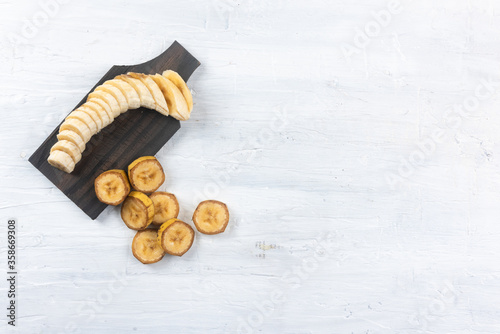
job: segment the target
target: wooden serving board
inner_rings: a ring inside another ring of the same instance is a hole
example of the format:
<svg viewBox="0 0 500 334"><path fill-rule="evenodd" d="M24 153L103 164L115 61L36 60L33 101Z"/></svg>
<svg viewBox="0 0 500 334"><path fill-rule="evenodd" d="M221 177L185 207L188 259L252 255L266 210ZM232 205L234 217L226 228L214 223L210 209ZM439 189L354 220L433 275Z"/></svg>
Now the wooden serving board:
<svg viewBox="0 0 500 334"><path fill-rule="evenodd" d="M141 156L155 155L174 134L180 127L180 122L172 117L166 117L157 112L144 108L130 110L119 116L99 133L93 136L87 144L81 160L70 175L48 164L47 160L51 148L56 141L60 123L29 159L32 164L92 219L97 218L107 205L98 201L94 191L94 180L102 172L111 169L126 169L129 163ZM86 100L88 94L105 81L128 72L136 72L150 74L161 73L165 70L170 69L176 71L186 81L201 63L178 43L174 42L167 50L157 57L143 64L127 66L113 66L88 93L74 109L83 104Z"/></svg>

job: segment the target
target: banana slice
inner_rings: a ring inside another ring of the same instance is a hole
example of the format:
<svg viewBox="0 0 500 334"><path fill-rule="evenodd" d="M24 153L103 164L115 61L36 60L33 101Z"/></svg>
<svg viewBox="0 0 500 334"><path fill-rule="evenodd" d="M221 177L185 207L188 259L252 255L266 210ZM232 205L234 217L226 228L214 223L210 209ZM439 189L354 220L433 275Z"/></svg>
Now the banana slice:
<svg viewBox="0 0 500 334"><path fill-rule="evenodd" d="M121 215L122 219L127 226L131 229L136 230L142 230L146 228L152 222L154 215L154 207L153 203L150 198L146 195L140 192L132 191L127 197L123 203L121 209Z"/></svg>
<svg viewBox="0 0 500 334"><path fill-rule="evenodd" d="M113 122L114 119L112 110L111 109L107 102L101 99L91 98L93 99L87 100L86 104L90 107L95 109L97 112L98 108L101 108L106 113L107 117L109 120L108 125ZM103 122L104 124L104 119L102 116Z"/></svg>
<svg viewBox="0 0 500 334"><path fill-rule="evenodd" d="M62 151L70 155L73 160L75 165L80 161L82 156L80 150L77 145L76 146L73 142L66 140L59 140L56 144L52 146L50 153L51 151L51 153L56 150Z"/></svg>
<svg viewBox="0 0 500 334"><path fill-rule="evenodd" d="M177 200L174 194L169 193L165 192L153 192L149 197L153 202L155 210L155 214L153 220L153 225L160 225L165 222L173 218L177 218L179 211L179 205Z"/></svg>
<svg viewBox="0 0 500 334"><path fill-rule="evenodd" d="M169 114L168 106L162 93L156 82L149 77L151 76L141 73L128 72L127 74L136 79L140 80L148 89L153 97L155 101L155 110L166 116L170 115Z"/></svg>
<svg viewBox="0 0 500 334"><path fill-rule="evenodd" d="M156 106L155 100L149 90L140 79L136 79L129 75L120 75L116 77L116 78L124 81L131 85L135 90L140 98L140 105L149 109L155 110Z"/></svg>
<svg viewBox="0 0 500 334"><path fill-rule="evenodd" d="M216 234L224 232L225 228L226 228L229 221L229 213L226 204L218 201L212 200L208 200L200 203L194 213L192 219L198 231L205 234Z"/></svg>
<svg viewBox="0 0 500 334"><path fill-rule="evenodd" d="M192 96L191 92L186 83L183 79L177 72L171 70L167 70L162 73L163 76L173 82L182 93L184 97L190 114L191 110L192 112L193 107L193 103Z"/></svg>
<svg viewBox="0 0 500 334"><path fill-rule="evenodd" d="M138 231L135 236L132 243L132 252L135 258L144 264L149 264L154 263L160 261L164 257L165 253L161 246L157 243L157 231L153 229L149 229L142 231Z"/></svg>
<svg viewBox="0 0 500 334"><path fill-rule="evenodd" d="M161 75L158 74L150 76L157 84L161 90L164 96L168 106L169 110L169 114L173 117L179 120L185 120L189 119L190 113L186 101L181 92L170 80Z"/></svg>
<svg viewBox="0 0 500 334"><path fill-rule="evenodd" d="M109 80L105 82L105 84L109 84L114 86L120 90L126 98L128 104L128 108L131 109L136 109L140 107L141 106L141 102L138 94L134 88L128 83L122 80L118 79L112 79L114 80Z"/></svg>
<svg viewBox="0 0 500 334"><path fill-rule="evenodd" d="M102 106L96 103L91 101L86 101L82 106L92 111L94 115L98 116L98 121L100 121L101 130L105 127L109 125L111 123L112 119L110 119L108 114Z"/></svg>
<svg viewBox="0 0 500 334"><path fill-rule="evenodd" d="M59 150L55 150L50 153L48 160L48 163L53 166L67 173L71 173L74 169L75 165L73 158L67 153Z"/></svg>
<svg viewBox="0 0 500 334"><path fill-rule="evenodd" d="M112 169L114 170L109 170L102 173L95 179L94 184L95 192L98 199L102 202L106 204L113 205L117 205L121 203L126 199L130 192L131 188L125 171L117 169Z"/></svg>
<svg viewBox="0 0 500 334"><path fill-rule="evenodd" d="M163 183L165 179L165 175L163 169L161 165L155 157L151 156L146 156L137 159L131 163L128 167L128 174L132 187L136 190L146 193L151 193L157 190Z"/></svg>
<svg viewBox="0 0 500 334"><path fill-rule="evenodd" d="M63 130L65 131L61 131L57 136L57 139L60 141L65 140L69 141L75 144L79 149L80 153L82 153L85 149L85 143L81 137L76 133L72 131L67 130Z"/></svg>
<svg viewBox="0 0 500 334"><path fill-rule="evenodd" d="M173 218L163 224L158 231L158 243L165 252L171 255L181 256L187 252L191 247L193 243L194 239L194 231L191 226L175 218Z"/></svg>
<svg viewBox="0 0 500 334"><path fill-rule="evenodd" d="M83 122L78 119L69 118L71 119L66 119L61 125L59 131L61 133L66 130L72 131L78 134L82 139L84 143L88 142L92 136L92 134L88 126Z"/></svg>
<svg viewBox="0 0 500 334"><path fill-rule="evenodd" d="M88 114L92 119L96 125L97 130L96 133L100 132L103 127L103 125L102 121L97 112L87 106L85 105L87 104L84 104L77 109L80 110Z"/></svg>
<svg viewBox="0 0 500 334"><path fill-rule="evenodd" d="M106 92L112 95L116 100L120 106L120 112L123 113L127 111L129 107L128 108L128 103L126 98L122 91L116 87L112 85L104 83L96 88L95 91L101 91Z"/></svg>
<svg viewBox="0 0 500 334"><path fill-rule="evenodd" d="M79 108L70 113L66 118L66 120L72 119L76 119L84 123L85 123L92 135L96 133L97 133L97 126L96 124L90 116L85 112Z"/></svg>
<svg viewBox="0 0 500 334"><path fill-rule="evenodd" d="M88 97L87 101L93 101L98 102L99 100L107 103L111 111L113 119L117 117L121 114L121 107L117 100L116 100L112 94L99 90L100 91L95 91L89 94Z"/></svg>

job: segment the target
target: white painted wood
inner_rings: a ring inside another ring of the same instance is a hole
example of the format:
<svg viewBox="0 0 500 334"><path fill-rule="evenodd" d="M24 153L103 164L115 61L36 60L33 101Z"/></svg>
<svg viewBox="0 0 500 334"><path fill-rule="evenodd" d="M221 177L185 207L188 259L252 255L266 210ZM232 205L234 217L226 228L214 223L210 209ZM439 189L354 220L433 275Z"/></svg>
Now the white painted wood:
<svg viewBox="0 0 500 334"><path fill-rule="evenodd" d="M167 1L65 1L45 23L42 2L5 0L0 3L1 41L0 208L3 223L11 216L19 219L18 333L238 333L500 333L500 245L499 140L500 34L498 1L403 1L396 7L388 1L257 1L253 0ZM181 218L189 222L199 197L212 196L228 204L232 216L227 232L217 236L197 235L193 249L181 258L166 257L162 262L145 267L134 259L129 248L134 234L121 223L118 208L109 208L93 222L27 162L31 154L78 101L113 64L134 64L154 58L175 40L179 41L203 63L189 82L196 102L192 117L158 155L168 175L162 189L176 193L181 205ZM1 224L0 268L5 269L5 223ZM23 28L35 17L42 21L31 38ZM0 307L6 307L6 281L0 275ZM450 112L456 104L464 110L458 117ZM366 28L371 37L364 39L358 32ZM12 44L13 35L25 39Z"/></svg>

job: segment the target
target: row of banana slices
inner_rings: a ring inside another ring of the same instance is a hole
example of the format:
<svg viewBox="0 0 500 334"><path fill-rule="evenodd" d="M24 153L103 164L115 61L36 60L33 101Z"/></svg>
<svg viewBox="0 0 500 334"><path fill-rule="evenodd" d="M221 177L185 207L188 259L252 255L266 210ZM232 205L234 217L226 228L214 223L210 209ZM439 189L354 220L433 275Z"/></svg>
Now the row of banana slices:
<svg viewBox="0 0 500 334"><path fill-rule="evenodd" d="M166 116L171 116L179 120L188 120L193 107L192 95L184 80L177 72L168 70L160 74L149 75L130 72L125 75L120 75L111 80L105 82L90 93L86 102L68 115L60 127L58 137L58 142L52 146L48 160L49 164L67 173L71 173L74 169L76 164L80 161L87 142L94 135L110 124L116 117L130 109L136 109L140 107L145 107L157 111Z"/></svg>

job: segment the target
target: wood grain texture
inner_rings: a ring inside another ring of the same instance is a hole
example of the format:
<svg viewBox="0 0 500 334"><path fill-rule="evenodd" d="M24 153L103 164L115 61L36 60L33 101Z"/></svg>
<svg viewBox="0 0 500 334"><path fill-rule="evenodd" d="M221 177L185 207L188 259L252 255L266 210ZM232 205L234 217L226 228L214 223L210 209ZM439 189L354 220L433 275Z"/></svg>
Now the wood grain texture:
<svg viewBox="0 0 500 334"><path fill-rule="evenodd" d="M79 207L93 220L108 206L99 201L94 190L94 179L104 171L111 169L125 169L134 160L141 156L151 156L156 154L175 133L180 127L180 122L172 117L166 117L155 111L144 108L138 108L127 112L121 115L99 133L93 136L87 144L81 160L76 166L74 171L68 174L48 164L47 160L51 148L57 140L60 123L28 160L59 189ZM157 57L142 64L126 66L113 66L98 82L73 110L77 108L87 100L87 96L99 85L121 74L132 72L151 74L160 73L167 69L176 70L186 82L200 63L176 41L168 49Z"/></svg>

